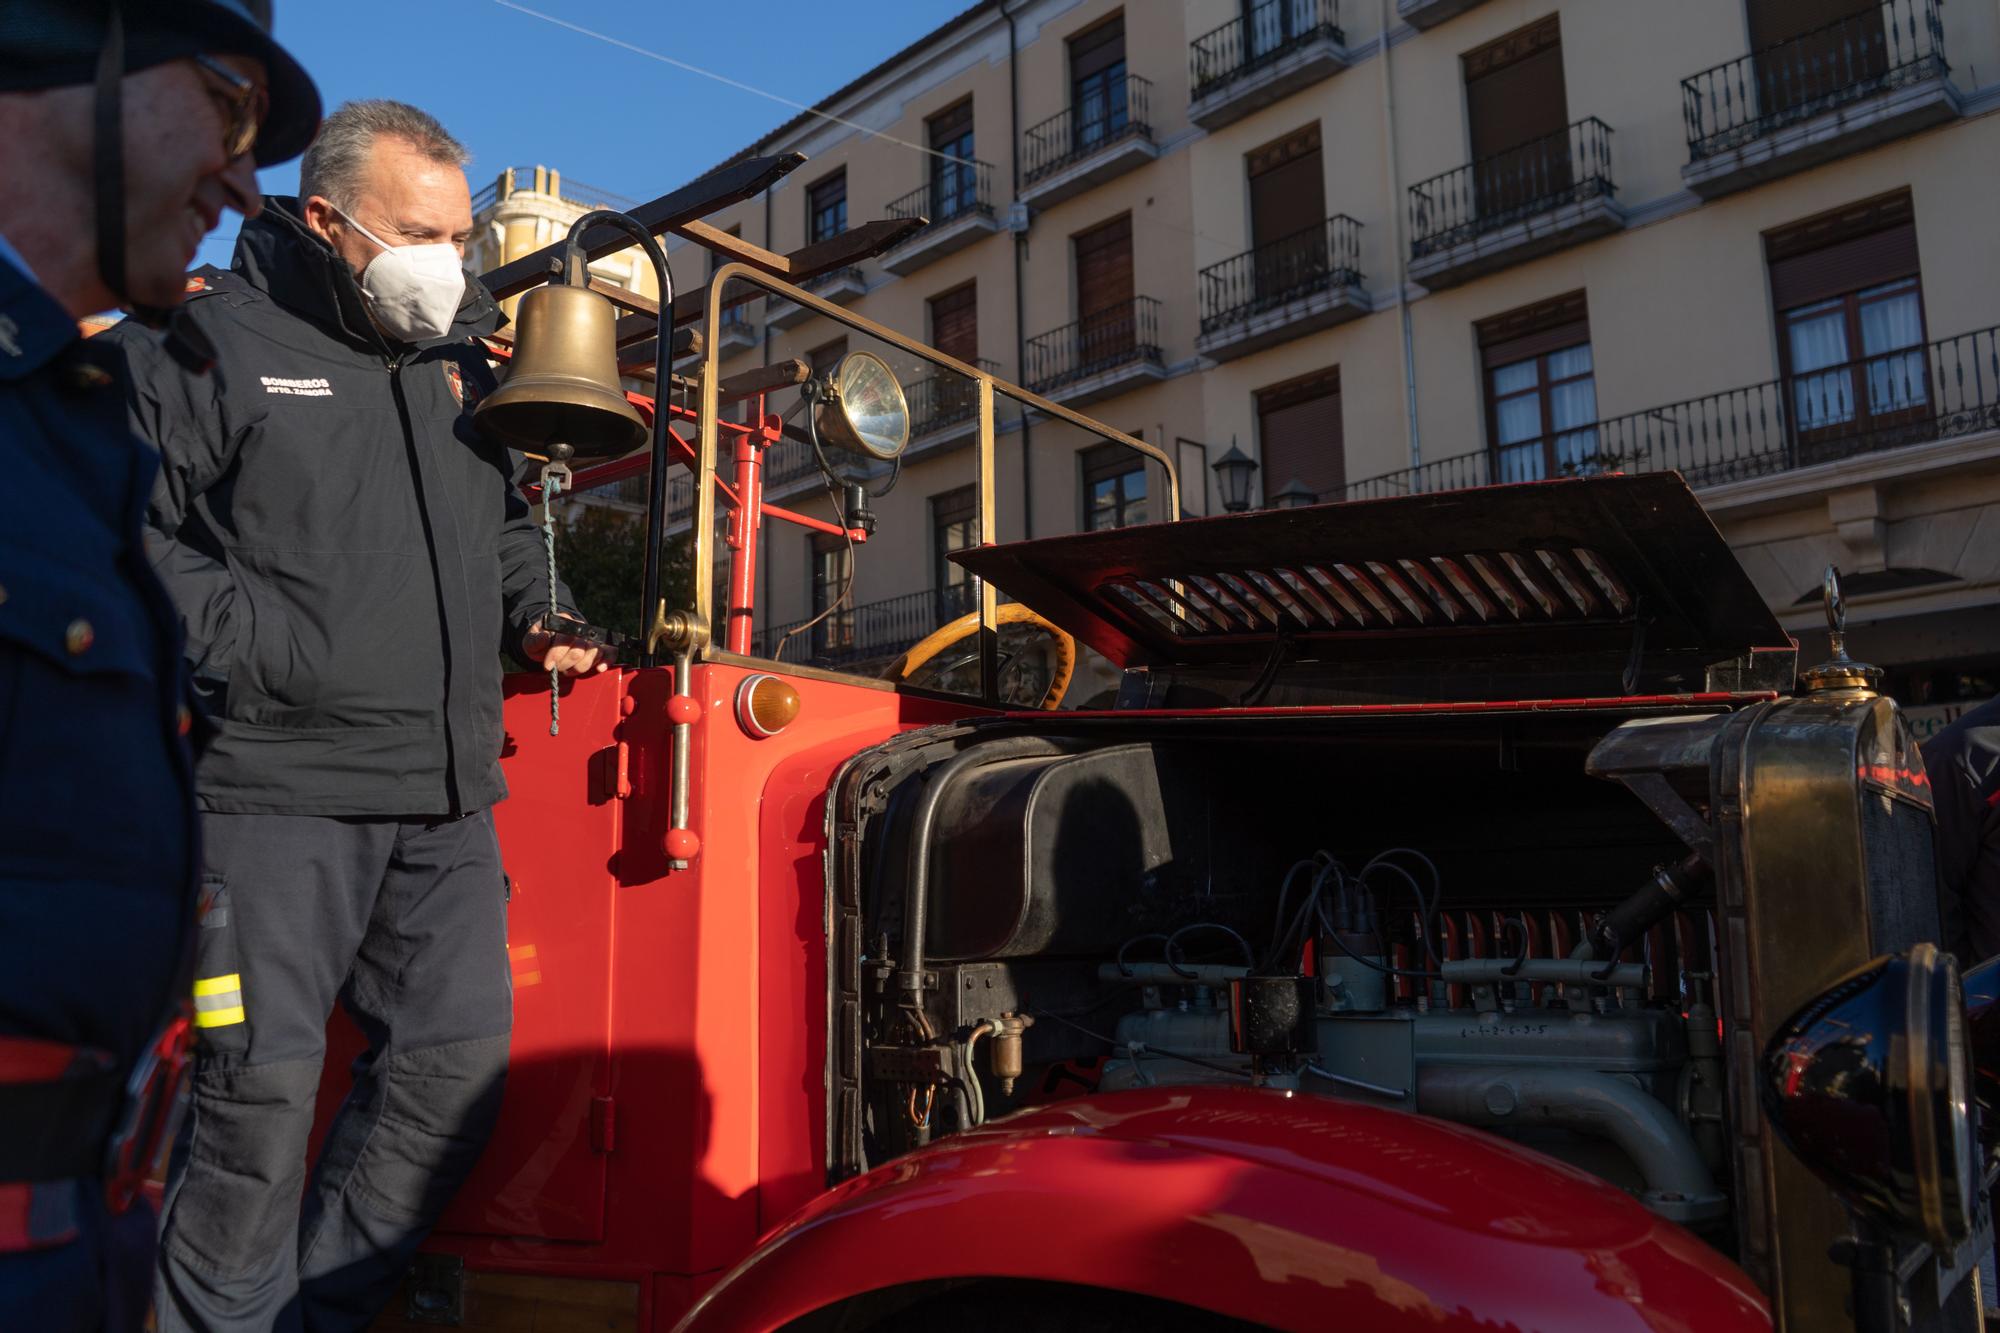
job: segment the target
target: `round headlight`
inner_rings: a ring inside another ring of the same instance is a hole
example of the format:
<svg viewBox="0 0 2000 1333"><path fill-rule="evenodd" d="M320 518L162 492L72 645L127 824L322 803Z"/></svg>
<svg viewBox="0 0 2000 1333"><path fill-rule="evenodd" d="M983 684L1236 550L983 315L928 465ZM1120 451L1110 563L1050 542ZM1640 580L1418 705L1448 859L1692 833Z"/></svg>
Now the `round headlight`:
<svg viewBox="0 0 2000 1333"><path fill-rule="evenodd" d="M1765 1052L1764 1101L1776 1132L1808 1167L1852 1205L1901 1230L1918 1232L1941 1250L1951 1251L1971 1234L1979 1168L1969 1095L1964 1001L1954 960L1927 943L1877 959L1833 986L1778 1028Z"/></svg>
<svg viewBox="0 0 2000 1333"><path fill-rule="evenodd" d="M817 408L816 423L823 438L831 443L886 461L897 458L909 444L910 416L905 395L888 364L872 353L857 350L841 358L828 377L826 395Z"/></svg>

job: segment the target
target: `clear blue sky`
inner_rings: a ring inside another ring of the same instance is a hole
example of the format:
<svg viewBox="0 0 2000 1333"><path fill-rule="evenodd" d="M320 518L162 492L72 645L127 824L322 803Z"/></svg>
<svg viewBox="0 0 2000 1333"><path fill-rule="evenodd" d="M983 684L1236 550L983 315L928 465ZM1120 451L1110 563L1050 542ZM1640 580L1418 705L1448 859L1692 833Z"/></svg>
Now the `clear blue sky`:
<svg viewBox="0 0 2000 1333"><path fill-rule="evenodd" d="M507 165L547 164L575 179L630 198L647 200L693 178L796 114L790 108L482 0L277 0L277 36L313 74L328 109L349 98L386 97L411 102L437 116L474 154L468 174L475 192ZM840 6L806 0L522 0L534 9L810 105L969 6L972 0L873 0ZM204 244L197 261L228 266L237 220L230 214ZM298 179L296 161L259 173L266 192L292 194Z"/></svg>

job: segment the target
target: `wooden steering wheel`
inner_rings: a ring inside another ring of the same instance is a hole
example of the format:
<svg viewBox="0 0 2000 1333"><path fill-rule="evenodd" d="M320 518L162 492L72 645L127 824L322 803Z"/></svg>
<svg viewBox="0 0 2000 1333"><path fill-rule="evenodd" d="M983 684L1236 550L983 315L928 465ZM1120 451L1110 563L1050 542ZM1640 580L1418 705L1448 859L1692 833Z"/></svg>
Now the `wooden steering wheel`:
<svg viewBox="0 0 2000 1333"><path fill-rule="evenodd" d="M996 621L999 640L1000 696L1004 702L1050 710L1058 708L1076 669L1076 650L1074 637L1020 603L1004 603L997 607ZM951 676L970 668L976 673L978 664L977 636L980 626L977 612L959 617L926 636L883 669L882 678L943 689ZM1028 654L1024 651L1033 637L1047 637L1051 661L1049 679L1038 701L1010 696L1009 689L1033 688L1027 676Z"/></svg>

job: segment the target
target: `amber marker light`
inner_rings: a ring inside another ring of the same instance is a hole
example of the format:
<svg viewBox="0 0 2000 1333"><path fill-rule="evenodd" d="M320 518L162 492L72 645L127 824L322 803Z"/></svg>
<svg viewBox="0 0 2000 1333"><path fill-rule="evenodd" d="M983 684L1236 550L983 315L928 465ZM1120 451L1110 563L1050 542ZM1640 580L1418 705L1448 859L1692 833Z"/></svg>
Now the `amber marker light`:
<svg viewBox="0 0 2000 1333"><path fill-rule="evenodd" d="M766 673L747 677L737 689L736 710L739 723L751 737L761 739L774 736L795 720L800 710L801 702L795 689L782 679Z"/></svg>

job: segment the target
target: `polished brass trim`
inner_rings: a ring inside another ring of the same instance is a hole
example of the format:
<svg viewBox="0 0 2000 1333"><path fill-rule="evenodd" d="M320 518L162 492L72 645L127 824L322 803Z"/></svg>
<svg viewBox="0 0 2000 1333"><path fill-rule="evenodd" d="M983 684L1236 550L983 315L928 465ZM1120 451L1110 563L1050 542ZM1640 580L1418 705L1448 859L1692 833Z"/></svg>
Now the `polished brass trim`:
<svg viewBox="0 0 2000 1333"><path fill-rule="evenodd" d="M1002 392L1018 404L1122 445L1161 465L1168 481L1168 521L1177 521L1181 510L1180 479L1175 461L1162 449L1049 400L744 263L732 261L714 271L705 290L705 329L718 328L725 287L739 280L770 295L780 297L901 350L925 362L959 374L979 385L978 465L982 545L997 541L994 471L996 397ZM720 340L709 339L702 352L693 521L695 614L703 624L713 624L715 478ZM983 690L989 703L997 697L996 595L982 581L980 600ZM712 641L700 646L700 661L722 660ZM851 681L865 678L835 675L831 678Z"/></svg>
<svg viewBox="0 0 2000 1333"><path fill-rule="evenodd" d="M1931 970L1937 966L1937 950L1925 941L1914 946L1908 956L1904 1033L1892 1040L1891 1058L1900 1061L1906 1101L1906 1116L1911 1128L1912 1169L1916 1182L1923 1233L1944 1253L1953 1247L1944 1227L1936 1129L1931 1118L1931 1076L1928 1039L1931 1016Z"/></svg>

